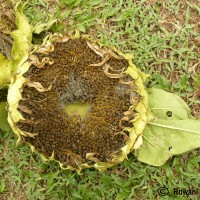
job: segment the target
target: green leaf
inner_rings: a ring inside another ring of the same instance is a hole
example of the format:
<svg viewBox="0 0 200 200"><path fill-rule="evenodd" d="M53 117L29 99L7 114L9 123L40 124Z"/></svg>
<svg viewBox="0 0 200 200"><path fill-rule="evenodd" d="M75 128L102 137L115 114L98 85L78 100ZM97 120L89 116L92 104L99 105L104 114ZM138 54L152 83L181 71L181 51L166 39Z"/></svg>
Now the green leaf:
<svg viewBox="0 0 200 200"><path fill-rule="evenodd" d="M23 7L19 8L18 9L19 4L19 2L15 7L16 23L16 24L18 28L24 35L25 36L26 36L28 41L31 41L32 39L32 28L29 23L28 18L24 15L23 10L24 8Z"/></svg>
<svg viewBox="0 0 200 200"><path fill-rule="evenodd" d="M103 2L103 0L91 0L93 1L90 0L89 3L89 5L95 6Z"/></svg>
<svg viewBox="0 0 200 200"><path fill-rule="evenodd" d="M69 16L71 12L71 10L65 10L61 13L57 15L60 15L58 17L62 20L67 19L68 15Z"/></svg>
<svg viewBox="0 0 200 200"><path fill-rule="evenodd" d="M6 102L0 102L0 128L2 131L6 131L7 132L11 130L11 128L8 123L7 119L8 113L6 109Z"/></svg>
<svg viewBox="0 0 200 200"><path fill-rule="evenodd" d="M192 79L194 80L194 84L197 88L198 87L200 86L200 76L196 74L195 73L192 77Z"/></svg>
<svg viewBox="0 0 200 200"><path fill-rule="evenodd" d="M165 163L171 156L181 154L190 150L200 147L200 121L198 120L187 119L183 120L169 120L159 119L153 121L148 124L144 131L143 136L143 144L141 148L136 151L136 155L138 160L155 166L159 166Z"/></svg>
<svg viewBox="0 0 200 200"><path fill-rule="evenodd" d="M63 24L65 23L57 23L56 25L56 23L52 25L51 30L54 32L59 32L63 30L64 30L65 25Z"/></svg>
<svg viewBox="0 0 200 200"><path fill-rule="evenodd" d="M189 118L190 112L191 112L189 107L178 95L171 93L165 91L160 89L154 88L150 89L148 89L149 100L148 104L152 113L157 117L161 119L171 119L169 120L176 119L185 119Z"/></svg>
<svg viewBox="0 0 200 200"><path fill-rule="evenodd" d="M38 34L44 31L49 30L52 25L58 20L54 19L54 16L52 15L51 14L47 22L44 23L40 22L39 22L34 26L33 31L34 33Z"/></svg>
<svg viewBox="0 0 200 200"><path fill-rule="evenodd" d="M86 31L86 27L82 24L78 24L77 27L81 32L85 33Z"/></svg>
<svg viewBox="0 0 200 200"><path fill-rule="evenodd" d="M153 115L153 120L149 121L143 132L143 144L140 148L135 151L135 156L136 154L138 160L155 166L159 166L165 163L171 156L181 154L190 150L200 147L200 121L193 118L190 114L191 111L187 105L178 95L166 92L160 89L148 89L149 99L148 105Z"/></svg>
<svg viewBox="0 0 200 200"><path fill-rule="evenodd" d="M6 185L5 180L1 180L0 185L0 193L3 192L4 192L5 188Z"/></svg>

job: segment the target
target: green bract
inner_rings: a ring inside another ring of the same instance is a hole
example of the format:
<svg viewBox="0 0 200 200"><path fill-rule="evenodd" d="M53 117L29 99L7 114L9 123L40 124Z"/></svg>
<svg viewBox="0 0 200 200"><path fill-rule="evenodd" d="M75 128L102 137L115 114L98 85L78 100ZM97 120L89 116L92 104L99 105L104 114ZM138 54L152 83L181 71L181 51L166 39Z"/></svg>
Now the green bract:
<svg viewBox="0 0 200 200"><path fill-rule="evenodd" d="M7 87L10 82L12 76L13 70L12 61L8 59L6 59L0 52L0 64L1 62L0 67L0 89L2 89L6 87Z"/></svg>

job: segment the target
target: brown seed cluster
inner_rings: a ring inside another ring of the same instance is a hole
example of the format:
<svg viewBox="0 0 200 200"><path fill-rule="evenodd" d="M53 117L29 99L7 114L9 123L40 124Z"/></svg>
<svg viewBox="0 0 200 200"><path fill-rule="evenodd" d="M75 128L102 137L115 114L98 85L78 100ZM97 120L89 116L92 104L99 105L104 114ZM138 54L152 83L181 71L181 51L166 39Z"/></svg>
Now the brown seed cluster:
<svg viewBox="0 0 200 200"><path fill-rule="evenodd" d="M20 101L19 110L26 120L21 121L17 124L20 129L26 132L32 133L37 135L33 137L24 137L24 139L33 145L46 156L51 156L53 151L56 159L65 164L75 167L86 162L89 164L99 161L111 161L113 154L119 153L120 148L124 146L128 136L124 132L119 122L124 115L124 112L129 110L130 104L130 86L127 84L122 84L119 78L109 78L102 69L102 66L91 66L89 65L101 62L102 58L89 48L85 40L81 39L74 39L64 43L55 43L53 52L49 53L48 57L54 60L54 65L46 64L43 68L39 68L33 65L25 75L29 81L38 82L45 88L51 87L49 91L40 92L24 83L22 94L23 99ZM78 114L70 115L64 110L64 105L73 103L86 103L90 105L85 117L81 118ZM128 64L124 58L120 60L112 57L107 63L114 70L119 70L123 68L127 68ZM40 60L47 55L38 55Z"/></svg>

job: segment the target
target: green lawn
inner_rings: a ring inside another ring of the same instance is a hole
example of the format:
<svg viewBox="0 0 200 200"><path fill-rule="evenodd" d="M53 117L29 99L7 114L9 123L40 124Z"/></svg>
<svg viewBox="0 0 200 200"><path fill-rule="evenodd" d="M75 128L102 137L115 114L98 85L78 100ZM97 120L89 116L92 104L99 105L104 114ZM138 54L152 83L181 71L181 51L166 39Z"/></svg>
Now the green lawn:
<svg viewBox="0 0 200 200"><path fill-rule="evenodd" d="M25 7L25 13L33 24L47 21L53 17L53 13L58 20L57 24L54 24L48 32L58 32L73 30L77 28L83 33L89 34L103 43L110 46L113 45L122 51L134 54L134 62L138 68L151 75L147 83L148 87L158 87L179 94L190 106L195 117L200 118L200 38L199 34L200 30L199 24L200 18L200 2L197 0L174 0L164 1L148 0L112 0L108 1L98 0L63 0L58 1L32 0ZM173 157L164 165L160 167L151 166L137 161L133 155L129 155L129 159L115 166L103 173L90 169L84 170L80 176L75 172L60 169L57 163L53 162L44 164L39 155L31 153L30 147L24 146L20 146L16 147L16 136L12 132L0 134L0 199L32 200L39 199L55 200L70 199L115 199L119 200L136 199L199 199L198 195L183 196L183 195L174 196L173 193L174 188L185 189L195 189L199 188L200 178L199 168L200 158L200 150L195 150L183 155ZM158 188L164 186L169 189L169 195L165 196L159 196L157 192ZM40 35L34 35L34 43L40 42L40 38L48 33L44 33Z"/></svg>

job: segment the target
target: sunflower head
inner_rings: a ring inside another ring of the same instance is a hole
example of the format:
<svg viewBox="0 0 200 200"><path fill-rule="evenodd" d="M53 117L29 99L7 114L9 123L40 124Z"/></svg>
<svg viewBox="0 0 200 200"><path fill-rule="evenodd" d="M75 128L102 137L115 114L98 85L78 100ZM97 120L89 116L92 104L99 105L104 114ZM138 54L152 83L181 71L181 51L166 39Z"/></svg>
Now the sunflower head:
<svg viewBox="0 0 200 200"><path fill-rule="evenodd" d="M29 144L33 151L36 150L40 152L45 160L56 160L62 168L74 169L80 172L82 168L93 167L103 170L119 162L123 161L131 150L138 137L142 132L146 123L147 101L147 95L143 85L146 78L146 75L139 71L132 63L132 56L124 54L112 47L107 47L82 36L77 31L75 35L61 35L55 34L45 38L44 43L28 56L24 53L23 61L19 64L10 84L8 96L9 112L8 120L13 130L19 137L18 142L23 141Z"/></svg>
<svg viewBox="0 0 200 200"><path fill-rule="evenodd" d="M131 150L136 140L143 130L146 120L146 104L147 99L143 84L145 80L145 75L138 70L132 63L132 59L129 55L125 55L114 48L102 47L99 44L80 36L76 37L69 35L53 35L48 38L43 45L38 48L36 52L29 56L28 61L21 65L12 80L9 90L8 98L9 108L9 121L14 131L18 136L20 141L24 141L30 144L32 149L41 152L45 160L49 160L54 159L60 163L61 167L79 171L83 168L93 166L99 170L103 170L117 163L122 161Z"/></svg>

